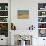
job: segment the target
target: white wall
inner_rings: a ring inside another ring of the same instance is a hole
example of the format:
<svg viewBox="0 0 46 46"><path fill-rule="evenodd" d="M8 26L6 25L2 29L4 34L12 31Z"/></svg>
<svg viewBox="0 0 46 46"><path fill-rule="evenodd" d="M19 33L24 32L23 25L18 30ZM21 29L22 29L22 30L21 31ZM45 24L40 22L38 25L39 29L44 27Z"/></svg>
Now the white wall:
<svg viewBox="0 0 46 46"><path fill-rule="evenodd" d="M0 3L8 3L8 0L0 0Z"/></svg>
<svg viewBox="0 0 46 46"><path fill-rule="evenodd" d="M14 23L16 26L17 30L27 30L29 27L30 26L33 24L34 20L38 20L37 19L37 18L36 14L37 15L36 11L37 13L36 9L37 11L37 1L36 3L32 1L28 0L12 0L11 3L11 15L12 15L11 19L12 21L10 22L14 22ZM24 19L26 20L22 19L17 19L17 10L29 10L29 19ZM35 17L36 17L36 19L34 19ZM33 2L33 3L32 4L32 2Z"/></svg>
<svg viewBox="0 0 46 46"><path fill-rule="evenodd" d="M38 13L37 15L38 11L37 13L38 5L38 1L39 3L42 2L46 2L46 0L45 1L43 0L44 1L40 0L39 1L37 0L11 0L11 22L13 22L16 26L17 30L20 30L18 29L22 30L26 30L30 25L34 24L37 29L36 25L37 27L37 17ZM22 9L29 10L29 19L24 19L26 20L22 19L17 19L17 10L24 10ZM26 29L24 28L27 27Z"/></svg>
<svg viewBox="0 0 46 46"><path fill-rule="evenodd" d="M33 32L33 37L34 35L33 42L33 46L42 46L37 44L40 43L44 42L41 40L43 38L38 38L38 29L37 31L38 23L38 17L37 19L38 15L38 3L46 3L46 0L11 0L11 22L15 24L13 25L16 25L17 31L16 29L17 34L19 31L20 33L25 31L26 30L28 30L28 27L33 24L35 26L35 30ZM29 19L21 20L22 19L17 19L17 10L23 10L26 9L28 10L29 8ZM27 32L24 33L26 34ZM26 27L26 28L25 29L25 27ZM21 29L21 32L20 31ZM22 32L22 30L23 30L23 31ZM37 39L37 40L36 41L36 39Z"/></svg>
<svg viewBox="0 0 46 46"><path fill-rule="evenodd" d="M27 30L30 25L34 24L37 29L37 12L38 6L38 2L46 2L43 0L44 1L40 0L39 1L37 0L11 0L11 14L12 18L11 16L11 22L13 22L16 26L17 30ZM17 19L17 10L29 10L29 19L24 19L26 20L22 19Z"/></svg>

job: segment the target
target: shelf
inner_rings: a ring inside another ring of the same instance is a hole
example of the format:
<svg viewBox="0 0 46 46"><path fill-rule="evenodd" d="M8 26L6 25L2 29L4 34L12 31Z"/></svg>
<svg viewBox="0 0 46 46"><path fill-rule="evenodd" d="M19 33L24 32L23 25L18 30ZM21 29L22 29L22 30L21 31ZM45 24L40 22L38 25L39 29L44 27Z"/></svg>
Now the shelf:
<svg viewBox="0 0 46 46"><path fill-rule="evenodd" d="M46 17L46 15L42 16L37 16L40 17Z"/></svg>
<svg viewBox="0 0 46 46"><path fill-rule="evenodd" d="M37 10L40 11L46 11L46 10Z"/></svg>
<svg viewBox="0 0 46 46"><path fill-rule="evenodd" d="M40 29L46 29L46 28L37 28Z"/></svg>
<svg viewBox="0 0 46 46"><path fill-rule="evenodd" d="M40 23L46 23L46 22L37 22Z"/></svg>
<svg viewBox="0 0 46 46"><path fill-rule="evenodd" d="M1 17L9 17L7 16L0 16Z"/></svg>
<svg viewBox="0 0 46 46"><path fill-rule="evenodd" d="M38 32L39 35L38 36L42 38L42 37L46 37L46 33L45 35L46 31L45 33L46 29L46 3L38 3L38 30L39 34Z"/></svg>
<svg viewBox="0 0 46 46"><path fill-rule="evenodd" d="M9 23L7 22L0 22L1 23Z"/></svg>
<svg viewBox="0 0 46 46"><path fill-rule="evenodd" d="M0 10L1 11L9 11L7 10Z"/></svg>

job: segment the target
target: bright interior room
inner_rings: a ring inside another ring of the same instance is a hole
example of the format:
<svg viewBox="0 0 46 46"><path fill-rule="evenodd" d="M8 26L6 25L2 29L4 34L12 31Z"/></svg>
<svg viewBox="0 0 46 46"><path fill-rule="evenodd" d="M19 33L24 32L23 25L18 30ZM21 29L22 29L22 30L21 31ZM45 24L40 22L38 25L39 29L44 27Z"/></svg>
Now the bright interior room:
<svg viewBox="0 0 46 46"><path fill-rule="evenodd" d="M46 0L0 0L0 46L46 46Z"/></svg>

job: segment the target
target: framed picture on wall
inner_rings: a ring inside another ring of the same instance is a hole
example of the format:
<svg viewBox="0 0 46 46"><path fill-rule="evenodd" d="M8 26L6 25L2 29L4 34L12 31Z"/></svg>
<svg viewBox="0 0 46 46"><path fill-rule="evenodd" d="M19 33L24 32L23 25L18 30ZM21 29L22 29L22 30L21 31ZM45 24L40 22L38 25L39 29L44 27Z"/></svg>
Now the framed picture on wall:
<svg viewBox="0 0 46 46"><path fill-rule="evenodd" d="M17 13L17 18L20 19L29 19L29 10L18 10Z"/></svg>

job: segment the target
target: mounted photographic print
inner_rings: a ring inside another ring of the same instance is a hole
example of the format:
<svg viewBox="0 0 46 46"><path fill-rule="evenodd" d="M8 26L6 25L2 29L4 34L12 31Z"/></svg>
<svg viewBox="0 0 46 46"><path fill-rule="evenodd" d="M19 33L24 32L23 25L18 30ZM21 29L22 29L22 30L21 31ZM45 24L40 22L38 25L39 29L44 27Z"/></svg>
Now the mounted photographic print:
<svg viewBox="0 0 46 46"><path fill-rule="evenodd" d="M38 28L46 28L46 23L38 23Z"/></svg>
<svg viewBox="0 0 46 46"><path fill-rule="evenodd" d="M0 17L0 22L8 22L8 17Z"/></svg>
<svg viewBox="0 0 46 46"><path fill-rule="evenodd" d="M39 37L46 37L46 29L39 29Z"/></svg>
<svg viewBox="0 0 46 46"><path fill-rule="evenodd" d="M38 10L46 10L46 3L39 3L38 6Z"/></svg>
<svg viewBox="0 0 46 46"><path fill-rule="evenodd" d="M18 19L28 19L29 17L29 10L18 10L17 15L18 15Z"/></svg>
<svg viewBox="0 0 46 46"><path fill-rule="evenodd" d="M46 22L46 17L38 17L38 22Z"/></svg>
<svg viewBox="0 0 46 46"><path fill-rule="evenodd" d="M8 37L8 23L0 23L0 35L5 35L5 37Z"/></svg>

